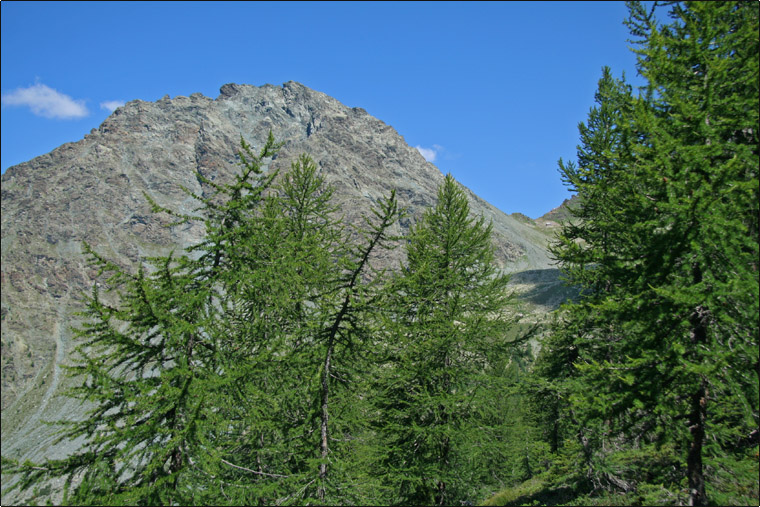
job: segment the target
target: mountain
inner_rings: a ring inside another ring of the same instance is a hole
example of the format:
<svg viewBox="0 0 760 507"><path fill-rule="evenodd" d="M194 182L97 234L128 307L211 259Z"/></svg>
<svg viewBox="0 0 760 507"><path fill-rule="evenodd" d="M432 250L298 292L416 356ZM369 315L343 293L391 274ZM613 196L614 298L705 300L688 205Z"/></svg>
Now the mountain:
<svg viewBox="0 0 760 507"><path fill-rule="evenodd" d="M161 205L191 214L196 203L182 191L182 186L199 195L209 191L196 175L218 182L229 181L238 168L236 156L241 137L258 150L271 130L284 147L269 164L269 169L287 168L299 153L310 153L335 191L336 203L349 220L357 222L372 203L395 188L401 205L408 207L410 214L400 226L406 229L434 200L443 175L389 126L360 108L348 108L333 98L292 81L280 86L223 85L216 100L197 94L147 102L136 100L125 104L78 142L65 144L47 154L8 169L2 177L2 322L2 439L4 456L37 459L64 453L64 448L51 447L50 429L39 421L75 417L78 407L58 395L66 382L60 367L68 358L80 295L95 284L97 273L87 266L80 247L84 240L111 260L134 267L142 257L179 250L200 240L203 230L198 224L167 228L167 218L152 214L144 193ZM523 273L516 278L524 291L541 294L558 283L546 250L548 235L545 225L518 214L508 216L467 190L473 212L492 221L498 262L508 272ZM382 260L389 265L397 263L403 250L397 249ZM556 305L538 298L535 305Z"/></svg>
<svg viewBox="0 0 760 507"><path fill-rule="evenodd" d="M552 227L568 220L572 215L571 210L580 205L580 200L577 194L568 199L565 199L561 205L540 217L537 221L544 224L544 226Z"/></svg>

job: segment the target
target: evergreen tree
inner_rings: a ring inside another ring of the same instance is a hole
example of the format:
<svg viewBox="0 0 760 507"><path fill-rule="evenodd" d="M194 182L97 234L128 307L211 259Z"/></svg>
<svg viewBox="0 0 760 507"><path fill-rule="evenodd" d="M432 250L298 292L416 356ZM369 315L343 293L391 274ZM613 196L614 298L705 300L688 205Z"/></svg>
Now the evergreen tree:
<svg viewBox="0 0 760 507"><path fill-rule="evenodd" d="M230 185L201 180L214 191L209 198L191 194L201 205L194 216L178 214L152 203L155 211L170 213L181 223L196 219L205 223L206 237L183 254L150 259L133 275L86 247L93 262L110 275L107 285L117 304L106 305L96 284L79 331L79 362L70 371L83 383L70 392L91 407L84 420L64 423L61 439L84 439L84 446L69 458L37 464L3 461L4 472L25 474L17 487L26 488L49 476L66 476L69 491L64 500L76 504L230 504L355 502L362 488L345 486L360 471L352 468L351 437L361 430L361 415L352 398L358 395L355 379L366 370L362 348L369 344L371 322L366 308L382 281L371 269L370 256L393 239L387 232L401 214L393 194L379 203L365 227L349 231L335 215L330 200L332 193L309 156L301 156L276 186L277 172L262 167L279 149L271 135L258 155L241 139L241 171Z"/></svg>
<svg viewBox="0 0 760 507"><path fill-rule="evenodd" d="M567 306L552 339L556 359L564 358L576 370L563 385L568 391L579 437L596 485L630 491L649 479L630 461L631 451L649 459L670 448L664 459L674 472L656 477L666 485L661 495L686 495L691 505L707 505L708 494L718 499L729 490L735 494L747 485L748 475L735 476L735 484L726 484L724 468L753 470L755 503L757 467L747 464L758 420L758 9L742 2L676 3L670 8L671 23L662 25L638 3L632 1L628 23L634 36L640 37L638 72L648 81L645 91L634 100L624 83L612 80L606 70L587 126L582 126L577 166L559 164L564 178L582 199L577 221L564 228L554 251L571 283L582 287L582 301Z"/></svg>
<svg viewBox="0 0 760 507"><path fill-rule="evenodd" d="M196 196L206 217L174 215L179 223L191 220L204 220L207 232L205 241L187 251L201 254L196 258L170 255L149 260L133 274L101 257L85 244L85 250L102 275L108 273L107 290L114 293L117 305L104 303L97 284L86 302L85 323L76 331L79 341L76 352L80 361L68 369L82 383L68 394L83 401L88 410L83 420L63 422L60 439L85 439L82 447L70 457L37 465L28 462L13 468L25 475L19 486L24 488L48 475L67 477L66 489L76 477L81 481L63 500L76 504L147 504L190 503L205 490L199 472L211 457L208 451L208 436L218 422L214 395L223 366L220 360L225 344L217 332L222 283L242 260L226 254L245 232L240 228L254 215L275 175L262 173L261 161L277 151L272 135L257 157L244 142L241 150L242 170L232 184L220 186L207 181L216 191L214 197L206 199ZM152 202L155 211L168 211Z"/></svg>
<svg viewBox="0 0 760 507"><path fill-rule="evenodd" d="M266 201L261 219L251 224L264 230L250 234L240 246L240 258L256 259L233 275L234 285L227 290L227 335L237 346L229 352L229 392L237 395L228 402L226 421L239 421L240 426L229 441L229 461L236 460L241 475L258 484L258 489L249 489L249 494L257 493L256 501L283 503L351 503L361 499L360 487L349 487L356 472L351 442L362 426L357 378L367 370L365 349L368 345L370 316L364 308L383 279L372 272L369 259L375 250L389 246L388 230L400 214L394 195L382 200L362 229L355 230L345 226L331 203L332 191L309 156L301 155ZM265 348L260 347L261 338L265 337Z"/></svg>
<svg viewBox="0 0 760 507"><path fill-rule="evenodd" d="M309 397L315 387L313 366L319 359L313 325L316 303L328 290L330 278L337 276L333 261L340 243L340 223L331 217L330 190L316 174L316 168L308 156L302 155L264 199L255 218L245 223L246 233L223 254L239 261L223 285L219 332L225 343L222 355L225 367L217 397L219 408L213 447L217 456L214 467L206 470L208 475L226 483L227 495L236 503L297 502L310 494L306 485L313 484L316 444L309 441L313 433L314 404ZM238 498L232 498L231 485L238 485Z"/></svg>
<svg viewBox="0 0 760 507"><path fill-rule="evenodd" d="M373 269L370 258L380 249L392 247L395 238L388 232L401 215L394 192L386 199L381 199L361 228L347 228L330 215L336 210L328 204L332 191L316 173L316 167L310 159L302 158L282 187L282 215L287 217L288 229L295 238L291 255L302 258L297 265L299 276L309 284L298 302L297 339L287 343L291 351L282 353L285 363L280 373L300 380L302 398L310 406L303 408L304 420L294 422L303 428L302 454L309 457L300 488L292 500L296 502L349 503L364 501L356 476L361 471L355 466L353 442L365 424L359 385L370 368L367 351L373 346L371 306L384 285L384 276ZM297 390L286 394L291 398Z"/></svg>
<svg viewBox="0 0 760 507"><path fill-rule="evenodd" d="M508 322L505 311L510 298L506 289L507 277L497 272L491 241L491 225L471 217L467 197L449 174L438 191L438 202L410 231L406 250L408 260L395 284L387 327L387 359L379 369L381 391L378 396L384 452L380 467L391 492L390 503L439 505L459 503L476 493L474 488L487 474L487 449L496 449L500 446L491 411L498 369L502 364Z"/></svg>

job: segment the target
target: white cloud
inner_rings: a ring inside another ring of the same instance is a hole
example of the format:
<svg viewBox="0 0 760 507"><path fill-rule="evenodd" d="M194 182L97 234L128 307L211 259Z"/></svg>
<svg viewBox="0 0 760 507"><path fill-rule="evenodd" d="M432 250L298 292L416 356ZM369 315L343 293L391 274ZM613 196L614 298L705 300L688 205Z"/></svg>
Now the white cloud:
<svg viewBox="0 0 760 507"><path fill-rule="evenodd" d="M2 95L2 106L26 106L30 108L33 114L48 118L70 119L86 117L89 113L83 100L74 100L69 96L61 93L41 83L38 83L27 88L19 88L9 93Z"/></svg>
<svg viewBox="0 0 760 507"><path fill-rule="evenodd" d="M104 109L110 111L108 112L112 112L119 107L123 106L126 102L119 100L112 100L110 101L105 101L100 103L101 110L102 109Z"/></svg>
<svg viewBox="0 0 760 507"><path fill-rule="evenodd" d="M433 148L425 148L418 145L414 147L419 151L419 152L425 159L426 161L430 162L434 162L436 158L438 151L440 151L442 147L438 145L433 145Z"/></svg>

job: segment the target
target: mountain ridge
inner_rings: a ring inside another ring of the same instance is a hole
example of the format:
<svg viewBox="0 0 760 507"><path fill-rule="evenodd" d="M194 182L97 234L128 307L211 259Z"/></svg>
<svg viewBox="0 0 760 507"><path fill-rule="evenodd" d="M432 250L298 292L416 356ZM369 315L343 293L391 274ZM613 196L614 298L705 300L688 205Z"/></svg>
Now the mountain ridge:
<svg viewBox="0 0 760 507"><path fill-rule="evenodd" d="M32 459L52 453L50 436L38 422L72 417L73 405L57 396L65 383L60 370L70 351L79 295L96 283L97 273L87 265L80 248L83 241L118 264L134 266L143 258L198 243L204 231L198 223L168 228L169 217L153 214L143 192L161 205L183 213L192 213L197 204L181 188L200 195L211 191L196 174L216 183L229 180L238 168L236 154L241 138L259 150L271 130L284 147L266 166L270 169L285 169L302 152L310 154L335 190L336 203L349 222L357 223L375 201L395 188L400 204L410 211L397 233L407 228L433 202L444 175L388 125L359 108L349 108L333 98L291 80L281 86L225 84L215 100L198 93L150 102L134 100L119 108L80 141L65 144L44 155L9 168L2 176L2 373L2 433L4 453ZM465 187L473 213L493 222L497 263L507 272L550 270L552 263L545 249L548 236L541 226L501 212ZM402 249L396 249L379 260L389 266L399 263Z"/></svg>

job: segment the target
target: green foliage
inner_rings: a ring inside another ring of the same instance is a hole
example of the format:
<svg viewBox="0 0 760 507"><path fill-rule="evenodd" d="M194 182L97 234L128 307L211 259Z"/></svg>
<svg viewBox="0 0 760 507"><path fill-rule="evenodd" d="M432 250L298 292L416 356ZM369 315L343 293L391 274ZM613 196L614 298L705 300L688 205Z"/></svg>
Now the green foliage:
<svg viewBox="0 0 760 507"><path fill-rule="evenodd" d="M576 496L574 491L569 485L557 485L552 482L551 474L544 474L532 478L513 487L507 488L481 502L480 505L489 506L514 506L537 505L560 505L565 504L570 501Z"/></svg>
<svg viewBox="0 0 760 507"><path fill-rule="evenodd" d="M205 227L204 239L181 253L147 259L131 273L84 245L89 260L108 279L87 298L75 361L68 372L82 382L68 392L88 409L85 419L63 422L60 437L82 445L68 458L35 463L2 458L2 473L18 475L12 488L31 489L35 501L51 492L46 479L64 478L65 504L463 504L490 496L485 505L757 504L759 396L758 133L758 9L741 2L668 3L670 22L662 24L640 2L630 2L628 26L636 39L639 71L647 83L637 94L605 66L588 120L581 124L577 163L559 161L561 177L578 195L553 249L569 285L580 294L557 313L534 364L526 341L539 329L512 321L507 278L495 268L490 224L471 216L466 196L449 174L439 189L437 206L426 211L404 240L406 259L395 273L375 269L375 258L400 240L389 233L403 213L393 193L379 201L360 228L347 225L331 202L332 190L307 154L299 157L284 174L262 169L279 148L271 134L258 154L241 138L240 171L228 185L199 178L211 192L194 195L199 207L189 216L152 204L154 211L173 215L175 225L195 220Z"/></svg>
<svg viewBox="0 0 760 507"><path fill-rule="evenodd" d="M587 124L581 124L577 164L559 162L564 181L581 197L575 220L565 225L553 250L569 282L582 288L582 300L565 306L536 370L535 392L553 395L540 409L572 423L564 430L544 426L554 449L560 450L561 434L582 443L578 461L584 463L590 483L596 491L635 493L663 502L706 504L720 473L706 464L715 459L739 460L757 441L747 437L758 427L758 79L758 10L745 2L673 3L670 23L661 25L639 3L631 2L629 25L639 41L639 71L648 85L637 98L623 80L614 80L606 67ZM757 463L737 483L729 502L740 502L748 476L757 476Z"/></svg>
<svg viewBox="0 0 760 507"><path fill-rule="evenodd" d="M202 180L214 190L210 198L193 195L199 203L198 215L181 215L152 203L155 211L169 213L180 223L198 219L205 224L206 237L183 254L150 259L132 275L84 246L91 260L109 278L105 286L119 306L105 303L97 284L92 291L79 333L78 361L69 371L82 382L69 393L91 407L83 420L62 423L61 439L84 439L83 447L67 459L34 464L3 459L3 472L23 474L16 487L27 488L47 477L66 477L66 504L158 504L355 503L362 491L359 480L364 471L354 468L352 437L361 434L362 406L353 399L360 394L357 380L368 368L363 354L372 337L368 311L383 275L371 271L370 255L393 239L386 233L400 215L394 194L380 203L362 229L347 229L330 203L332 193L309 156L301 156L275 186L276 172L264 173L262 163L278 151L272 134L258 155L241 140L241 171L230 185Z"/></svg>
<svg viewBox="0 0 760 507"><path fill-rule="evenodd" d="M502 373L508 362L509 344L503 340L510 322L504 313L510 299L506 286L508 279L494 268L490 224L471 218L466 196L449 174L438 191L438 204L411 228L407 246L407 262L395 281L388 305L384 361L379 369L380 387L376 402L381 419L379 431L385 444L380 466L391 495L388 502L404 504L452 504L476 498L476 486L489 479L490 471L503 457L504 413L499 413L496 401L504 385Z"/></svg>
<svg viewBox="0 0 760 507"><path fill-rule="evenodd" d="M489 506L531 505L534 496L543 491L546 485L545 481L539 477L535 477L522 483L518 486L504 490L480 503L482 505Z"/></svg>
<svg viewBox="0 0 760 507"><path fill-rule="evenodd" d="M493 470L514 461L507 474L514 481L527 478L540 468L546 450L521 415L523 402L513 385L525 366L525 355L514 354L516 336L504 311L511 302L506 277L495 270L490 225L470 217L466 196L449 175L441 187L438 205L413 227L407 242L407 263L393 277L372 267L375 251L392 248L397 239L388 232L402 214L393 194L379 202L360 229L346 226L330 202L332 193L309 156L301 155L275 185L277 173L265 173L260 166L277 148L272 135L258 156L242 141L242 171L230 185L207 182L215 192L209 197L193 196L201 203L196 215L180 215L153 203L155 211L173 214L177 223L201 219L207 232L202 241L180 254L150 259L133 274L106 260L85 244L89 258L107 278L108 299L95 284L79 334L78 361L69 371L83 382L69 393L91 407L83 420L62 423L61 439L84 439L81 449L66 459L35 464L3 459L3 472L24 474L17 487L29 488L52 476L66 479L65 504L258 504L417 502L447 503L479 497L493 482Z"/></svg>

